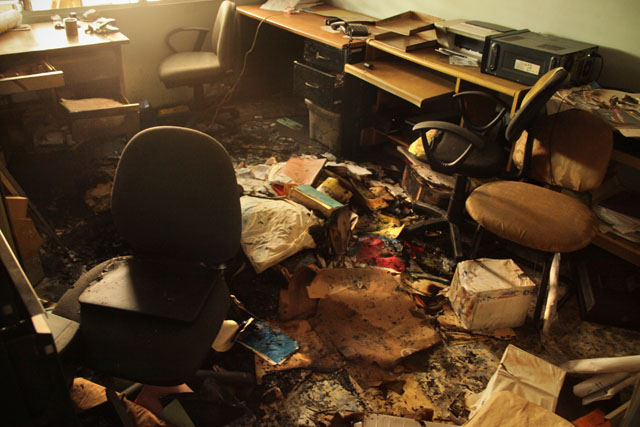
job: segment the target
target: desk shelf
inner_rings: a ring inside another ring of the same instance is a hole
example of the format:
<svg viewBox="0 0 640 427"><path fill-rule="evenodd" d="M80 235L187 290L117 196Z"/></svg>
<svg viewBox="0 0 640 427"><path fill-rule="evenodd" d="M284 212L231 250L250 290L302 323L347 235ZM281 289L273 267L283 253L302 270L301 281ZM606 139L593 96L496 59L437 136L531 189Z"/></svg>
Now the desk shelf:
<svg viewBox="0 0 640 427"><path fill-rule="evenodd" d="M371 69L365 68L363 63L345 65L345 72L353 75L377 87L395 95L421 108L427 100L432 100L437 97L454 93L455 87L455 82L446 79L426 69L415 66L409 63L395 60L368 61L374 67Z"/></svg>
<svg viewBox="0 0 640 427"><path fill-rule="evenodd" d="M592 242L595 245L629 262L637 266L640 266L640 245L609 233L603 233L598 231Z"/></svg>

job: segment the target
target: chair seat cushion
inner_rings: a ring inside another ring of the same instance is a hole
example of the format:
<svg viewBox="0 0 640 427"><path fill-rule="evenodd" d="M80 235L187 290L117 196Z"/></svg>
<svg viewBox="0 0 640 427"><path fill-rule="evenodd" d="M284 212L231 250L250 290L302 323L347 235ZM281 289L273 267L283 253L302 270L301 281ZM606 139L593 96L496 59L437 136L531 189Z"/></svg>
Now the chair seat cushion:
<svg viewBox="0 0 640 427"><path fill-rule="evenodd" d="M471 217L487 230L503 238L527 247L548 252L571 252L587 246L593 238L596 232L595 216L585 204L567 195L535 185L522 182L500 181L482 185L473 191L466 201L466 208Z"/></svg>
<svg viewBox="0 0 640 427"><path fill-rule="evenodd" d="M78 321L85 352L85 366L118 377L155 385L175 385L183 382L195 373L213 342L228 311L230 300L229 291L221 273L214 274L195 263L195 273L188 271L184 262L163 260L164 266L156 259L139 262L133 257L119 257L101 263L80 277L72 289L65 293L54 310L55 314ZM152 280L146 277L139 288L136 270L146 270L158 267L157 273L151 275L167 285L171 281L175 289L185 294L181 296L160 283L155 296L149 292ZM198 290L190 281L195 277L195 285L204 286L198 276L206 280L207 289ZM104 295L98 289L103 285L107 288ZM114 295L111 291L114 286L120 288ZM119 273L109 278L109 271Z"/></svg>
<svg viewBox="0 0 640 427"><path fill-rule="evenodd" d="M172 87L188 85L205 81L216 77L224 72L219 59L215 53L206 51L199 51L193 52L179 52L172 55L163 60L159 67L159 76L162 82L168 87Z"/></svg>

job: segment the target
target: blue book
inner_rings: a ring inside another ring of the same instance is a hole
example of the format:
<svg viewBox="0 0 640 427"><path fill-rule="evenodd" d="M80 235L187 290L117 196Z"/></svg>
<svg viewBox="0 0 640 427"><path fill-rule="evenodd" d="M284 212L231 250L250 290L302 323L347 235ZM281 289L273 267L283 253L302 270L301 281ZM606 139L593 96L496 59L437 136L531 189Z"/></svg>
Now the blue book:
<svg viewBox="0 0 640 427"><path fill-rule="evenodd" d="M258 320L254 320L241 334L238 339L238 342L269 362L276 365L280 364L299 349L299 345L297 341L280 332L273 329L267 324Z"/></svg>

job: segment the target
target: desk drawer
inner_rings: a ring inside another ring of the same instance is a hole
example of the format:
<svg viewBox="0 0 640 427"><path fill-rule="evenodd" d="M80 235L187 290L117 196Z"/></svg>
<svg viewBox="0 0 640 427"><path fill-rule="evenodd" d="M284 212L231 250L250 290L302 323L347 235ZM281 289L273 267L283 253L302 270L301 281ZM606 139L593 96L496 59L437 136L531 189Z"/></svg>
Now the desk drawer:
<svg viewBox="0 0 640 427"><path fill-rule="evenodd" d="M64 86L64 81L63 72L57 70L50 64L44 61L37 63L26 63L17 65L13 65L3 70L0 74L0 95L8 95L37 90L47 89Z"/></svg>
<svg viewBox="0 0 640 427"><path fill-rule="evenodd" d="M343 72L345 63L349 63L360 62L364 60L365 47L352 48L343 50L309 39L305 39L303 55L305 62L317 68L330 72Z"/></svg>
<svg viewBox="0 0 640 427"><path fill-rule="evenodd" d="M333 74L322 71L296 61L294 61L294 93L310 100L320 106L327 109L334 110L342 101L342 91L343 83L342 74Z"/></svg>

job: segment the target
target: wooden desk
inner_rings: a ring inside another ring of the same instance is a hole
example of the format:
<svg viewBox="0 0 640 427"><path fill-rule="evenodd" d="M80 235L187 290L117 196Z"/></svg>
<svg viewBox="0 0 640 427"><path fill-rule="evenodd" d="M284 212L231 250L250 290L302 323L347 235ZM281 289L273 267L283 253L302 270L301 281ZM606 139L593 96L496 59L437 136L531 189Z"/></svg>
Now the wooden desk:
<svg viewBox="0 0 640 427"><path fill-rule="evenodd" d="M365 45L365 40L354 40L349 44L349 39L342 34L336 33L331 33L322 29L321 26L324 26L326 17L311 13L303 12L289 15L283 12L279 12L261 9L259 5L244 5L236 7L236 11L241 14L260 21L265 20L265 22L277 27L301 36L339 49L343 49L349 45L353 47L360 47ZM326 5L313 7L318 12L335 8Z"/></svg>
<svg viewBox="0 0 640 427"><path fill-rule="evenodd" d="M120 102L121 106L114 108L105 108L69 114L65 117L72 123L77 119L101 116L113 116L125 114L125 122L122 128L108 128L106 134L111 135L136 131L138 126L138 104L129 103L124 94L124 85L121 46L129 41L127 37L118 32L102 35L85 33L86 23L81 23L77 37L67 37L64 29L55 29L52 22L32 23L29 31L11 31L0 35L0 71L3 75L0 81L0 95L13 95L18 93L48 89L54 90L57 98L79 99L90 98L109 98Z"/></svg>
<svg viewBox="0 0 640 427"><path fill-rule="evenodd" d="M479 86L508 96L511 100L511 116L515 113L523 97L530 87L498 77L482 73L478 67L468 67L449 64L448 57L435 52L435 48L428 48L407 52L396 49L379 40L368 40L368 62L374 63L374 68L368 73L375 74L376 70L375 64L376 58L380 56L377 51L386 52L394 61L398 67L402 67L402 62L407 61L437 72L455 78L455 93L468 89L469 84ZM355 75L359 73L349 67L346 71ZM400 79L395 79L395 82L389 82L390 85L401 84ZM438 82L438 76L433 73L432 77L434 82Z"/></svg>

